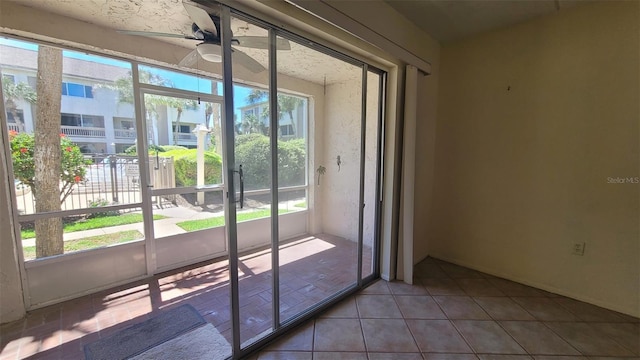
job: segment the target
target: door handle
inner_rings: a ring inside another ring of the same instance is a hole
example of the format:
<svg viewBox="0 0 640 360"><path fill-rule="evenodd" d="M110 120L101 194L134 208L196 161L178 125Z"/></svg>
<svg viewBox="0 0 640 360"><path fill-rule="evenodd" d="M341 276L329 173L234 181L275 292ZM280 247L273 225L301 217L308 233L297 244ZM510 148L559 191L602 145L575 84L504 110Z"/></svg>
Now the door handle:
<svg viewBox="0 0 640 360"><path fill-rule="evenodd" d="M244 198L244 180L243 169L242 165L239 165L239 170L238 170L240 182L240 206L241 210L243 208Z"/></svg>

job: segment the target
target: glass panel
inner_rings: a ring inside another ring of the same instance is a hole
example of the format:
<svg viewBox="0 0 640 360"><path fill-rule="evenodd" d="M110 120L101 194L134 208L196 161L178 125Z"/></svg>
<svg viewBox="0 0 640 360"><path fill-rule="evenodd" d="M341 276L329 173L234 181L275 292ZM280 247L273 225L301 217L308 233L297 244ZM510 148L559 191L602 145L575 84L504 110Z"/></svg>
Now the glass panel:
<svg viewBox="0 0 640 360"><path fill-rule="evenodd" d="M380 99L380 75L369 71L367 74L367 85L366 104L365 155L364 195L363 238L362 278L364 278L374 273L374 249L377 229L376 214L376 209L378 205L376 202L377 186L378 146L378 134Z"/></svg>
<svg viewBox="0 0 640 360"><path fill-rule="evenodd" d="M16 40L0 39L1 68L12 75L2 77L7 117L13 119L9 135L16 201L19 215L24 256L28 260L102 247L143 238L142 216L138 209L89 211L80 215L65 213L65 210L92 209L118 204L136 204L141 202L137 160L124 156L116 156L113 144L113 119L116 115L133 117L134 112L132 104L121 103L120 91L131 93L130 64L99 56L78 53ZM35 220L25 221L23 216L36 213L51 213ZM38 68L38 58L46 58L50 68ZM61 105L40 108L40 99ZM117 88L114 81L119 78L127 84ZM40 85L36 79L44 79Z"/></svg>
<svg viewBox="0 0 640 360"><path fill-rule="evenodd" d="M57 122L51 126L43 125L39 127L47 139L61 139L46 145L60 148L61 157L57 160L47 156L48 161L60 161L62 165L59 183L46 185L36 181L36 167L38 154L46 153L36 148L35 131L38 96L47 96L36 92L35 81L37 73L38 45L26 42L4 39L0 43L2 55L2 71L12 77L3 77L3 81L14 80L2 85L8 90L4 92L7 111L16 122L10 126L11 149L16 186L24 189L18 192L16 202L22 215L45 211L75 210L100 204L124 204L140 202L140 191L136 177L124 175L124 160L121 169L110 167L111 172L104 170L101 161L115 152L112 121L108 121L109 126L105 127L105 119L112 120L115 115L133 116L133 105L119 102L118 93L131 91L130 67L127 63L93 55L82 54L70 51L62 51L62 78L82 76L87 85L79 85L76 80L62 84L51 91L66 88L73 97L65 97L62 92L53 96L61 97L61 106L58 115L42 115L44 120ZM52 193L48 191L34 191L37 185L60 187L60 205L37 210L35 193ZM96 94L92 99L83 99L85 87L95 88ZM128 81L128 86L114 87L117 78ZM134 145L134 138L128 144Z"/></svg>
<svg viewBox="0 0 640 360"><path fill-rule="evenodd" d="M67 83L67 95L71 96L80 97L84 97L85 92L84 91L84 86L80 84L71 83Z"/></svg>
<svg viewBox="0 0 640 360"><path fill-rule="evenodd" d="M278 145L279 166L278 171L280 186L304 185L308 182L314 184L309 190L309 198L305 188L291 192L281 188L279 192L280 208L292 208L309 209L310 230L307 236L292 238L280 235L280 301L281 321L286 321L357 282L357 243L358 239L361 120L362 69L299 43L278 38L279 43L288 42L291 50L279 49L277 56L278 71L280 138ZM315 100L314 113L309 114L310 98ZM286 234L286 223L282 222L280 234ZM306 153L313 154L309 159L307 164ZM312 149L308 149L309 142L315 145ZM291 127L294 135L288 135ZM301 96L290 94L309 94Z"/></svg>
<svg viewBox="0 0 640 360"><path fill-rule="evenodd" d="M158 238L219 227L225 226L225 221L223 204L223 189L218 190L203 192L194 192L183 194L176 194L156 195L152 197L154 220L154 236Z"/></svg>
<svg viewBox="0 0 640 360"><path fill-rule="evenodd" d="M220 120L220 104L175 97L150 94L144 94L148 143L150 175L154 190L179 187L200 186L210 186L222 183L222 156L218 151Z"/></svg>
<svg viewBox="0 0 640 360"><path fill-rule="evenodd" d="M271 222L271 156L269 102L268 46L257 48L250 46L244 46L242 37L251 36L268 44L268 31L252 22L236 17L231 17L231 29L234 36L232 57L233 79L239 81L234 84L234 112L236 136L235 141L235 157L236 171L241 165L244 176L244 202L236 205L237 219L237 239L239 256L239 289L240 341L242 348L247 346L273 331L272 287ZM240 191L238 177L235 186L236 191ZM239 83L250 82L254 86L244 86Z"/></svg>
<svg viewBox="0 0 640 360"><path fill-rule="evenodd" d="M107 210L100 212L89 213L77 215L60 217L53 217L31 221L20 221L23 254L26 261L32 260L38 257L44 257L55 248L61 255L80 251L106 247L133 241L144 239L143 213L138 209L129 209L127 210ZM39 233L49 234L51 227L56 228L62 226L62 241L58 241L46 243L38 243L37 238Z"/></svg>
<svg viewBox="0 0 640 360"><path fill-rule="evenodd" d="M140 64L139 69L139 79L140 83L184 90L197 92L204 94L222 94L221 83L211 79L173 71Z"/></svg>

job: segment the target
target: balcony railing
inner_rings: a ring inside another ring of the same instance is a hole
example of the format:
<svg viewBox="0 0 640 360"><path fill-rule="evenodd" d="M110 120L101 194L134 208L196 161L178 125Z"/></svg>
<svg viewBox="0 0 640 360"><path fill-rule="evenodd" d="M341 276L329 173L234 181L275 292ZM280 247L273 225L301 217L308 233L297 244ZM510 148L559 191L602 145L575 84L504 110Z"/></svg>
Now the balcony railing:
<svg viewBox="0 0 640 360"><path fill-rule="evenodd" d="M19 125L15 124L7 124L8 128L8 131L11 131L20 132L20 128Z"/></svg>
<svg viewBox="0 0 640 360"><path fill-rule="evenodd" d="M193 142L197 141L196 135L195 134L187 133L182 133L174 132L174 138L178 140L189 141L193 141Z"/></svg>
<svg viewBox="0 0 640 360"><path fill-rule="evenodd" d="M67 136L78 137L88 137L101 138L105 137L105 129L103 128L88 127L68 126L61 126L61 132Z"/></svg>
<svg viewBox="0 0 640 360"><path fill-rule="evenodd" d="M120 129L114 129L114 134L115 138L124 139L134 139L137 137L136 132L136 130Z"/></svg>

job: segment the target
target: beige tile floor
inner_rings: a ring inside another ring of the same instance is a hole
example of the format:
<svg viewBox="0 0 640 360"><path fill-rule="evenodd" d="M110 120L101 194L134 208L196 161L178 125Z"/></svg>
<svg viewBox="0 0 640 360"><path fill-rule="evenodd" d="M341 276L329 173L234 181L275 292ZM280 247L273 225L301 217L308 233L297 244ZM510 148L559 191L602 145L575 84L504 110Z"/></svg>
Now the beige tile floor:
<svg viewBox="0 0 640 360"><path fill-rule="evenodd" d="M604 359L640 359L640 323L639 319L430 258L417 265L415 285L380 280L278 340L249 358L254 359L282 359L457 360L528 359L543 360ZM82 359L82 345L143 320L165 308L183 303L191 303L211 323L228 336L229 312L218 304L228 304L224 261L160 275L149 280L34 311L21 321L0 326L0 360L25 358L36 359ZM289 304L293 310L297 306L306 306L305 301L316 301L322 294L321 289L331 292L345 285L340 277L344 270L330 276L331 282L310 273L306 262L297 263L293 260L283 273L287 281ZM261 311L269 307L267 289L263 288L265 280L257 270L262 267L260 257L253 255L244 260L248 276L245 280L246 290L254 289L241 305L253 319L258 319ZM311 254L316 263L328 265L316 270L329 274L336 266L326 262L351 253L338 239L325 239L334 243L333 252ZM260 331L271 323L261 322L253 331Z"/></svg>
<svg viewBox="0 0 640 360"><path fill-rule="evenodd" d="M632 317L441 261L430 258L417 265L415 286L402 283L379 281L353 296L254 355L251 359L328 359L411 360L416 359L439 360L492 360L525 359L548 360L601 359L640 359L640 321Z"/></svg>

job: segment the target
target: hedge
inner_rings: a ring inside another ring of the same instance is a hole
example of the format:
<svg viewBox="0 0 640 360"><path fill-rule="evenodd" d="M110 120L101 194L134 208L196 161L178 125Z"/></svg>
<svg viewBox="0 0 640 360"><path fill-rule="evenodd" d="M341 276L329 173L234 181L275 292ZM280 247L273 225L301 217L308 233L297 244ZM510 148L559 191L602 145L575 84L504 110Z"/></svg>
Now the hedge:
<svg viewBox="0 0 640 360"><path fill-rule="evenodd" d="M242 164L245 178L245 189L250 190L270 188L270 141L269 137L259 134L255 134L239 135L236 141L236 151L235 158L236 164ZM305 185L305 161L306 157L305 144L304 139L297 139L288 141L278 141L278 169L279 187L301 185Z"/></svg>

